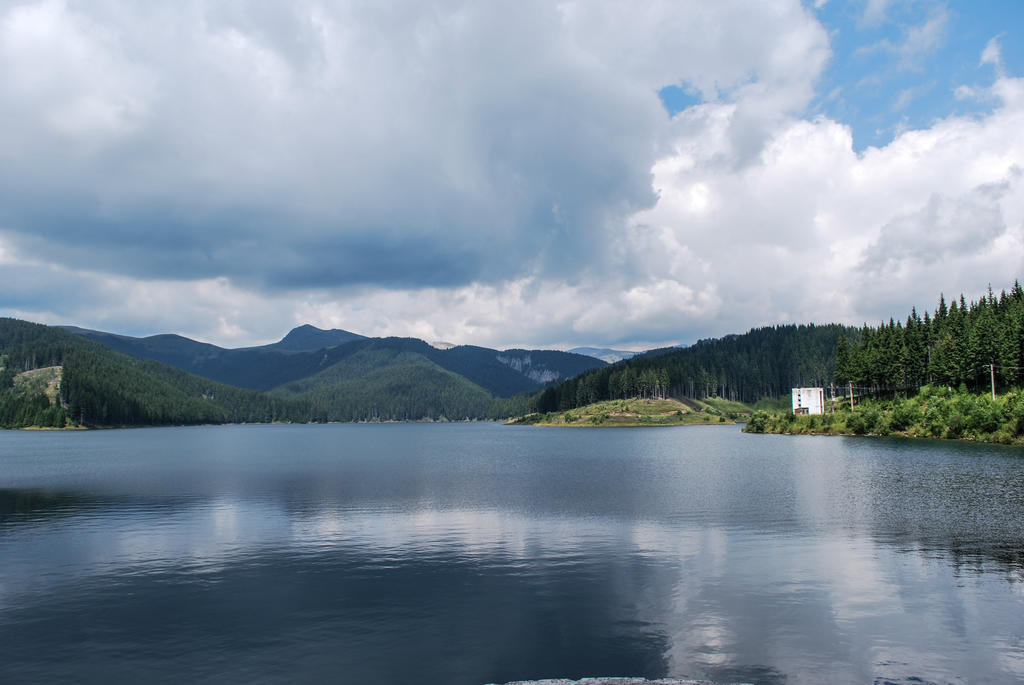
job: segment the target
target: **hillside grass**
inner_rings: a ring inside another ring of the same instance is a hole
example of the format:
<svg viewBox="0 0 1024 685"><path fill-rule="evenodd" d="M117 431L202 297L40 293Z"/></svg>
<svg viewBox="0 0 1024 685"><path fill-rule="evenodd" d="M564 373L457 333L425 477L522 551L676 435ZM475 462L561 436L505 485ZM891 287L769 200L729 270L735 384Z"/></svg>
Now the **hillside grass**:
<svg viewBox="0 0 1024 685"><path fill-rule="evenodd" d="M761 397L753 406L753 411L779 412L791 410L791 397L787 395L785 396L776 398L772 397Z"/></svg>
<svg viewBox="0 0 1024 685"><path fill-rule="evenodd" d="M534 413L511 420L508 425L530 425L576 427L620 427L730 424L734 422L716 410L712 413L709 406L701 409L674 399L646 399L634 398L625 400L606 400L563 412Z"/></svg>
<svg viewBox="0 0 1024 685"><path fill-rule="evenodd" d="M736 401L715 397L710 397L698 401L701 403L724 415L734 418L746 417L752 414L754 409L749 405Z"/></svg>

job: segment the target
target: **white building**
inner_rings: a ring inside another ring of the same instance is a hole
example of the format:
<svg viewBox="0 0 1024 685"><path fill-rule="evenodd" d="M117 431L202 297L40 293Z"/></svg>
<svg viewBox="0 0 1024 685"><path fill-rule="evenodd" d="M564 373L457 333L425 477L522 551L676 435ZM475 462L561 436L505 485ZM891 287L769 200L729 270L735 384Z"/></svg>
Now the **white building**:
<svg viewBox="0 0 1024 685"><path fill-rule="evenodd" d="M818 388L792 388L792 406L794 414L813 415L819 415L824 413L825 407L824 388L816 387Z"/></svg>

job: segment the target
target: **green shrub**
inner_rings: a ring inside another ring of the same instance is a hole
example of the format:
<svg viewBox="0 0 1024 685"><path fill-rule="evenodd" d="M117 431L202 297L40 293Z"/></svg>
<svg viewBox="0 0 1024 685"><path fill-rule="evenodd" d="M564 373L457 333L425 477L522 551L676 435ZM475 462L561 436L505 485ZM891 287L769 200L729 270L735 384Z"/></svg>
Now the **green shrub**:
<svg viewBox="0 0 1024 685"><path fill-rule="evenodd" d="M879 410L873 406L868 406L862 413L864 428L866 432L873 432L879 424L880 416Z"/></svg>
<svg viewBox="0 0 1024 685"><path fill-rule="evenodd" d="M903 401L896 405L891 414L890 425L893 430L900 431L906 430L921 420L921 413L915 402L909 401Z"/></svg>
<svg viewBox="0 0 1024 685"><path fill-rule="evenodd" d="M986 395L975 398L967 414L966 422L969 429L985 433L991 433L997 431L1003 420L999 404Z"/></svg>
<svg viewBox="0 0 1024 685"><path fill-rule="evenodd" d="M1004 412L1009 426L1015 436L1019 436L1024 435L1024 392L1018 391L1014 391L1005 397Z"/></svg>
<svg viewBox="0 0 1024 685"><path fill-rule="evenodd" d="M887 436L892 433L891 422L891 415L888 413L881 413L872 430L873 434L881 436Z"/></svg>
<svg viewBox="0 0 1024 685"><path fill-rule="evenodd" d="M746 426L747 432L761 433L765 432L769 424L770 415L766 411L760 410L756 410L751 416Z"/></svg>
<svg viewBox="0 0 1024 685"><path fill-rule="evenodd" d="M933 437L942 437L946 429L947 423L947 417L940 402L936 401L932 401L925 410L924 415L924 426L927 433Z"/></svg>
<svg viewBox="0 0 1024 685"><path fill-rule="evenodd" d="M961 413L954 412L949 415L946 424L945 437L953 439L962 437L967 424L965 417Z"/></svg>

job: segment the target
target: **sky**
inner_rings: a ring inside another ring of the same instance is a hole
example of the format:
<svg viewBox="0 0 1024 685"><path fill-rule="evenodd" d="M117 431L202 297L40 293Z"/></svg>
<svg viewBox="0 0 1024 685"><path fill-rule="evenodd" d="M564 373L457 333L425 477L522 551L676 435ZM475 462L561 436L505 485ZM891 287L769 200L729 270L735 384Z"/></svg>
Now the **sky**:
<svg viewBox="0 0 1024 685"><path fill-rule="evenodd" d="M154 4L120 0L0 1L0 315L137 335L173 332L230 348L272 342L298 324L494 347L570 348L581 344L636 349L689 342L779 323L873 323L935 307L939 295L975 297L1024 277L1024 0L686 1L436 1L194 0Z"/></svg>

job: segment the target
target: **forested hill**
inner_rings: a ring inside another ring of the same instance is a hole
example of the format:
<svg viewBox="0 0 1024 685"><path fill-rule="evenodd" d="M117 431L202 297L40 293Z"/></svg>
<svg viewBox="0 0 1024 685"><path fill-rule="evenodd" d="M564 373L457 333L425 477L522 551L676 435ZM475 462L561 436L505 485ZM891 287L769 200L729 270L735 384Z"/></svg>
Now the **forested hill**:
<svg viewBox="0 0 1024 685"><path fill-rule="evenodd" d="M997 387L1024 387L1024 291L1018 281L1010 291L1003 291L997 296L991 291L977 301L967 302L963 296L948 305L942 295L933 315L926 312L922 318L914 309L907 317L905 323L892 320L877 327L864 326L853 341L843 338L838 341L836 380L870 390L915 389L927 384L937 384L976 391L989 389L994 375Z"/></svg>
<svg viewBox="0 0 1024 685"><path fill-rule="evenodd" d="M137 360L58 328L0 317L0 427L37 426L41 427L143 425L170 425L239 422L298 421L316 420L312 405L306 401L271 397L263 393L235 388L186 373L158 362Z"/></svg>
<svg viewBox="0 0 1024 685"><path fill-rule="evenodd" d="M533 399L534 410L542 412L561 411L602 400L649 395L699 399L715 396L751 404L764 397L778 397L789 394L792 387L827 385L834 377L837 343L841 335L855 339L859 336L859 329L830 324L826 325L783 325L753 329L746 333L700 341L691 347L656 350L580 376L544 390Z"/></svg>
<svg viewBox="0 0 1024 685"><path fill-rule="evenodd" d="M231 422L295 422L504 418L525 412L527 394L501 398L463 376L444 368L419 352L440 352L420 341L404 339L359 340L317 352L268 353L288 370L287 362L314 357L313 372L276 390L273 394L234 387L154 361L134 358L66 330L12 319L0 319L0 427L83 427L212 424ZM512 352L503 360L476 368L492 384L524 377L544 365L543 357L532 361ZM204 344L176 336L158 336L146 343L187 360L189 351L204 352ZM469 358L482 352L469 349Z"/></svg>

